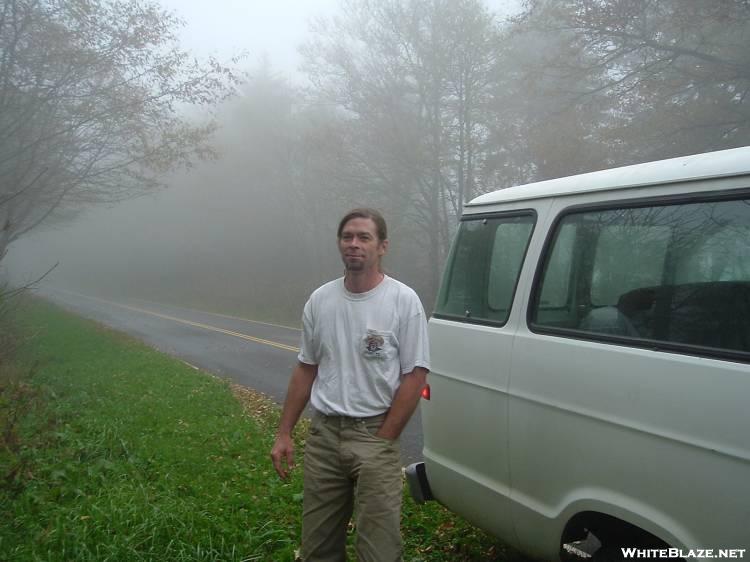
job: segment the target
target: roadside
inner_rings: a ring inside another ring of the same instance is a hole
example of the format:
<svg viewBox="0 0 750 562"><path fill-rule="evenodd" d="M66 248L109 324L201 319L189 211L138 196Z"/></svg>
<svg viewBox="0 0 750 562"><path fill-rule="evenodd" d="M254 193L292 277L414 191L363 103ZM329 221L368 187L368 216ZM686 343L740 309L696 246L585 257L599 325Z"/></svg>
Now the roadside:
<svg viewBox="0 0 750 562"><path fill-rule="evenodd" d="M152 302L125 300L110 300L65 291L53 290L46 286L41 295L64 309L130 335L158 350L181 359L198 368L252 389L256 389L277 403L283 403L291 372L296 361L300 334L298 329L258 322L256 320L183 308ZM422 437L419 407L401 435L402 459L404 465L422 460Z"/></svg>
<svg viewBox="0 0 750 562"><path fill-rule="evenodd" d="M26 336L13 360L0 364L0 509L11 516L0 519L0 551L6 560L55 559L78 560L293 560L297 547L302 494L299 469L288 484L280 482L267 459L280 410L263 395L197 371L126 336L64 312L42 301L28 301L14 318ZM416 506L405 496L403 524L407 561L521 561L490 537L436 505ZM297 435L300 449L306 432L303 426Z"/></svg>

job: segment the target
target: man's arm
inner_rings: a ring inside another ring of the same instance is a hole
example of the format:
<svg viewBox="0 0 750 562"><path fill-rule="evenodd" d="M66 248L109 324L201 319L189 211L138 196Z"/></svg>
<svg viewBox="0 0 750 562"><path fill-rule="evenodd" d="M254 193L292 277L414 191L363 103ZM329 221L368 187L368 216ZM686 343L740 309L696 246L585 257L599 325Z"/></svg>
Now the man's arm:
<svg viewBox="0 0 750 562"><path fill-rule="evenodd" d="M292 436L292 431L306 405L309 400L313 383L318 371L318 366L299 362L292 373L283 408L275 443L271 452L271 458L275 469L282 479L286 479L294 465L294 446Z"/></svg>
<svg viewBox="0 0 750 562"><path fill-rule="evenodd" d="M416 367L413 371L402 376L401 383L395 395L390 409L382 425L377 433L378 436L388 439L397 439L418 405L422 390L426 383L427 369L420 367Z"/></svg>

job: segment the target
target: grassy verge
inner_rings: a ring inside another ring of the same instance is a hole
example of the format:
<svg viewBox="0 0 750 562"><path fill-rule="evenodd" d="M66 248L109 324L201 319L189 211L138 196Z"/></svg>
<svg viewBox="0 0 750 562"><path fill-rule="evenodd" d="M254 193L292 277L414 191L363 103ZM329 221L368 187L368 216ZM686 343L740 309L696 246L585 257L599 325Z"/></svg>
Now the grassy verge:
<svg viewBox="0 0 750 562"><path fill-rule="evenodd" d="M48 304L34 300L23 307L15 320L26 337L13 360L0 363L0 558L4 560L249 560L292 561L298 542L302 492L299 470L288 484L279 481L267 460L279 410L263 397L201 373L134 340L68 314ZM435 505L417 507L406 497L404 511L405 560L520 560L481 532Z"/></svg>

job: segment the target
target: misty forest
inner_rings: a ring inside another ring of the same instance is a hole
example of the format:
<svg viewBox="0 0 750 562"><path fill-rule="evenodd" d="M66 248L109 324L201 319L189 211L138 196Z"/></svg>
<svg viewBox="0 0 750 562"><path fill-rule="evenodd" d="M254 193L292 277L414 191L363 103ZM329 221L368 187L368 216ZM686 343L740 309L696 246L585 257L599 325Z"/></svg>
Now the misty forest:
<svg viewBox="0 0 750 562"><path fill-rule="evenodd" d="M509 17L499 17L480 0L343 0L334 15L315 19L299 48L303 62L296 79L282 78L269 59L250 53L231 60L197 59L178 44L179 18L154 3L132 0L0 0L0 262L6 295L60 263L42 282L90 294L141 298L294 324L311 289L342 273L334 239L338 220L351 207L368 206L380 209L388 220L391 244L384 268L416 289L430 312L462 206L480 194L510 186L617 166L750 144L750 2L746 0L527 0Z"/></svg>

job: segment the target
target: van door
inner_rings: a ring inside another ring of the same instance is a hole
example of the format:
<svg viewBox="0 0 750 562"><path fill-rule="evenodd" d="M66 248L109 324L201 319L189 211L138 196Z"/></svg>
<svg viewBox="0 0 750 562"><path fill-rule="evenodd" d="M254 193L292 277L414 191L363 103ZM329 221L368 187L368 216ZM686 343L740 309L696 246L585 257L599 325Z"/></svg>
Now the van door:
<svg viewBox="0 0 750 562"><path fill-rule="evenodd" d="M535 213L527 211L468 217L462 221L451 253L434 314L429 323L432 361L432 370L429 376L431 400L422 402L422 418L424 429L424 455L433 492L438 500L499 535L506 536L511 528L507 499L509 492L507 449L507 391L514 324L509 321L516 286L535 221Z"/></svg>

